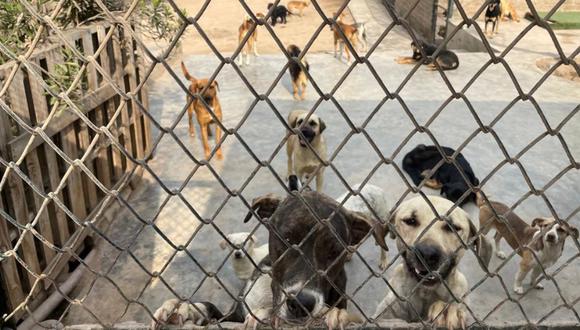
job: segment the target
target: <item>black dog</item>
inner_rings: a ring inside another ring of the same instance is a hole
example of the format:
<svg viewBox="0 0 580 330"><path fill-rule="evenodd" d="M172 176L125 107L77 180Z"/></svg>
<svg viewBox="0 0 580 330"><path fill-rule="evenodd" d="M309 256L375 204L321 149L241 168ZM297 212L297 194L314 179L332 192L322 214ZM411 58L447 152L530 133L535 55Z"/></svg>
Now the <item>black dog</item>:
<svg viewBox="0 0 580 330"><path fill-rule="evenodd" d="M273 9L271 17L271 26L275 26L278 20L279 17L281 22L281 23L285 24L287 23L287 19L288 11L286 7L282 5L278 5ZM267 7L269 11L273 6L273 3L269 3Z"/></svg>
<svg viewBox="0 0 580 330"><path fill-rule="evenodd" d="M499 18L501 13L500 0L491 0L487 7L485 15L485 34L487 34L488 28L488 23L492 23L491 37L495 33L493 32L497 33L499 29Z"/></svg>
<svg viewBox="0 0 580 330"><path fill-rule="evenodd" d="M455 202L469 190L469 187L454 164L450 163L443 163L430 178L426 181L425 185L435 189L441 189L441 194L451 201ZM407 154L403 159L402 165L404 170L409 174L415 185L419 185L425 177L425 174L437 165L443 158L438 149L434 146L427 146L420 144ZM479 181L475 175L470 165L463 155L460 152L455 159L457 164L463 171L471 184L475 186L479 185ZM475 202L476 198L475 193L471 192L462 202L462 205L470 201ZM447 147L441 147L446 156L452 156L456 151Z"/></svg>
<svg viewBox="0 0 580 330"><path fill-rule="evenodd" d="M439 66L443 70L453 70L458 68L459 64L459 60L457 56L454 52L447 50L441 50L437 56L434 60ZM423 41L419 41L419 48L415 42L411 44L413 51L413 59L416 61L420 61L423 56L421 52L421 47L426 56L430 57L434 54L438 47ZM427 60L424 64L431 64L432 68L434 65Z"/></svg>

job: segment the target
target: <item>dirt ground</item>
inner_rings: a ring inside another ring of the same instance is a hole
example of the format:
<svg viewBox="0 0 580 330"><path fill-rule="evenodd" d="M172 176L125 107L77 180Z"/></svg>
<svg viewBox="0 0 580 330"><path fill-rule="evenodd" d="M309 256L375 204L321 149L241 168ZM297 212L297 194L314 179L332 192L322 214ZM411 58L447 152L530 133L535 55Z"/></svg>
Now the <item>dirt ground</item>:
<svg viewBox="0 0 580 330"><path fill-rule="evenodd" d="M227 0L213 0L209 5L198 22L206 35L211 38L212 45L225 56L229 56L238 47L238 29L247 13L238 1ZM278 24L273 28L277 36L281 40L285 47L291 44L295 44L303 48L323 23L323 20L312 4L304 12L304 17L289 15L287 24ZM187 30L182 40L183 54L211 54L211 49L195 28L191 25ZM272 54L280 52L280 48L265 27L258 27L258 53L263 54ZM331 52L333 48L332 32L326 25L308 52ZM177 0L176 4L186 10L188 16L196 17L205 1ZM332 16L342 4L343 0L321 0L317 2L326 16ZM266 15L268 0L249 0L245 1L254 13L260 12ZM352 22L352 17L346 8L344 13L348 13L345 22Z"/></svg>

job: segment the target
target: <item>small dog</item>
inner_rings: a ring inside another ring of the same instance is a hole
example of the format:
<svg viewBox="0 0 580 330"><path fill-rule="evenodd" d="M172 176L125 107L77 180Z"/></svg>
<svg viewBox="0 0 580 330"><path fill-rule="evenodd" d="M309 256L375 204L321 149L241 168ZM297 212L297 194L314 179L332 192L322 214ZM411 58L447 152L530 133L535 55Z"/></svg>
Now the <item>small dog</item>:
<svg viewBox="0 0 580 330"><path fill-rule="evenodd" d="M289 63L289 72L291 77L293 92L294 99L299 100L304 100L306 96L306 89L308 80L307 76L305 72L308 72L310 68L309 64L304 56L301 61L302 66L296 62L302 50L297 46L292 44L288 46L287 50L289 54L293 59Z"/></svg>
<svg viewBox="0 0 580 330"><path fill-rule="evenodd" d="M278 5L272 10L271 19L271 26L275 26L279 18L281 23L286 24L287 22L288 9L284 6L282 5ZM273 6L273 3L269 3L267 6L268 11L270 11Z"/></svg>
<svg viewBox="0 0 580 330"><path fill-rule="evenodd" d="M303 16L303 13L306 8L310 5L310 1L289 1L287 4L287 8L289 13L293 15L297 15L301 17Z"/></svg>
<svg viewBox="0 0 580 330"><path fill-rule="evenodd" d="M408 322L431 321L435 327L465 328L467 314L464 306L465 300L460 303L456 302L455 297L463 297L469 288L466 278L458 269L458 265L465 252L463 243L473 245L486 268L491 256L492 248L483 235L477 235L477 230L469 218L467 213L460 208L456 208L448 215L449 222L437 218L430 206L421 195L403 202L391 215L390 222L396 229L398 235L396 245L402 257L402 263L396 266L390 282L393 287L377 308L375 317L404 319ZM427 196L430 202L439 215L446 215L454 203L437 196ZM388 227L384 225L383 230L374 236L380 239L386 235ZM406 301L399 300L397 296L406 297Z"/></svg>
<svg viewBox="0 0 580 330"><path fill-rule="evenodd" d="M478 193L477 203L480 209L479 218L482 233L487 234L492 228L496 231L494 235L496 254L501 260L506 258L499 245L502 238L522 257L514 282L514 292L518 294L524 294L522 283L528 273L532 271L530 285L538 289L543 289L543 285L535 282L542 273L542 267L545 269L552 266L561 256L566 238L570 236L578 239L579 235L578 229L563 221L559 222L552 218L537 218L533 220L530 226L504 204L496 201L489 201L489 205ZM538 265L534 253L542 264ZM497 214L500 218L495 217L494 210Z"/></svg>
<svg viewBox="0 0 580 330"><path fill-rule="evenodd" d="M226 236L227 240L223 240L220 244L222 250L232 246L233 252L233 259L232 264L235 274L240 280L245 281L251 278L255 270L255 265L259 264L263 258L268 255L268 244L264 244L256 248L257 241L256 237L247 232L232 233Z"/></svg>
<svg viewBox="0 0 580 330"><path fill-rule="evenodd" d="M331 28L333 30L334 42L334 56L340 60L342 59L343 49L346 54L347 62L350 65L351 60L349 48L345 44L346 42L341 34L337 29L337 28L341 30L349 43L352 45L353 49L356 49L357 45L357 38L358 32L357 28L355 24L347 24L342 21L346 13L342 12L338 17L336 21L336 26Z"/></svg>
<svg viewBox="0 0 580 330"><path fill-rule="evenodd" d="M469 186L465 181L459 171L453 163L443 163L428 179L426 177L431 169L443 160L443 156L439 152L436 146L427 146L420 144L411 151L403 158L402 165L404 170L408 173L415 185L419 185L424 179L426 179L425 186L434 189L441 189L440 193L448 199L455 202L461 198L464 194L470 190ZM458 166L462 169L470 183L474 186L479 185L479 181L475 175L469 163L460 152L455 159ZM475 202L476 195L469 191L469 195L462 201L461 205L470 202ZM456 151L447 147L441 147L445 154L450 158Z"/></svg>
<svg viewBox="0 0 580 330"><path fill-rule="evenodd" d="M250 65L250 53L257 57L259 56L257 49L258 33L257 26L248 38L246 43L243 47L240 53L237 64L241 66L245 64ZM242 44L243 40L247 34L256 24L250 16L246 16L242 24L240 25L239 30L238 38L239 44ZM264 15L261 13L256 13L256 17L260 19L264 18ZM244 56L246 61L244 62Z"/></svg>
<svg viewBox="0 0 580 330"><path fill-rule="evenodd" d="M519 16L515 8L511 2L510 0L500 0L500 7L501 11L500 18L502 20L508 20L508 18L512 19L514 21L519 22L520 20Z"/></svg>
<svg viewBox="0 0 580 330"><path fill-rule="evenodd" d="M195 96L192 103L190 94L187 95L188 113L188 119L190 136L195 136L195 130L192 118L194 113L200 126L202 141L204 150L205 158L209 159L210 153L209 140L208 136L211 135L210 124L215 123L213 118L208 111L205 105ZM208 79L197 79L189 73L183 62L181 62L181 69L186 79L190 81L189 90L191 94L195 94L200 93L205 90L202 96L205 102L210 108L218 120L222 123L222 109L217 94L219 87L218 83L215 79L210 85ZM221 130L220 125L216 125L215 132L216 144L221 138ZM223 159L222 149L219 146L216 153L217 159Z"/></svg>
<svg viewBox="0 0 580 330"><path fill-rule="evenodd" d="M355 25L357 33L357 38L361 45L361 51L365 52L368 50L367 31L366 22L361 22L363 23L356 23Z"/></svg>
<svg viewBox="0 0 580 330"><path fill-rule="evenodd" d="M369 218L375 218L375 214L384 222L388 221L390 213L390 206L385 191L379 187L370 184L366 184L359 192L360 196L351 195L342 206L348 210L358 212L363 214ZM388 261L386 251L380 247L380 255L379 268L384 271L388 265ZM339 204L346 198L349 193L347 192L336 199ZM358 190L361 184L358 184L352 187L354 190Z"/></svg>
<svg viewBox="0 0 580 330"><path fill-rule="evenodd" d="M426 56L430 57L434 54L437 49L435 45L430 44L420 40L419 48L415 42L411 42L411 47L413 51L413 55L410 57L398 57L395 61L399 64L415 64L423 59L422 49ZM435 59L435 61L439 66L443 70L452 70L457 69L459 65L459 61L457 56L454 52L447 50L441 50ZM431 70L435 70L436 68L435 64L433 64L431 59L427 59L423 64L428 65Z"/></svg>
<svg viewBox="0 0 580 330"><path fill-rule="evenodd" d="M293 110L288 117L288 125L294 130L288 138L286 146L287 156L287 179L292 175L296 175L301 182L308 182L312 176L316 176L316 190L321 192L323 187L323 182L324 168L318 157L325 162L327 161L327 150L325 141L322 135L326 127L324 121L314 114L307 118L308 112L303 110Z"/></svg>
<svg viewBox="0 0 580 330"><path fill-rule="evenodd" d="M487 7L485 14L485 34L493 37L494 31L496 34L499 30L499 25L500 21L499 19L501 12L500 0L491 0ZM488 24L492 22L491 34L488 34Z"/></svg>

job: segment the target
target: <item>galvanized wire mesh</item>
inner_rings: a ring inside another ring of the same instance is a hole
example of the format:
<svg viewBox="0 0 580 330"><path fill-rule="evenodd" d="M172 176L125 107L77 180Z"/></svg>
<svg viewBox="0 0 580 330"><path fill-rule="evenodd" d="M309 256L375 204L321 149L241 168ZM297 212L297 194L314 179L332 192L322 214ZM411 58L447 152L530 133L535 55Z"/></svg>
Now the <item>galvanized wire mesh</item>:
<svg viewBox="0 0 580 330"><path fill-rule="evenodd" d="M86 56L65 36L63 28L55 19L67 1L59 1L47 16L26 0L17 0L40 25L35 37L25 51L17 53L0 43L0 52L11 60L10 69L0 90L0 108L16 125L20 132L27 132L31 135L20 155L2 154L0 192L8 189L10 177L16 176L40 198L40 205L31 221L24 223L17 221L8 206L0 204L0 220L17 229L18 237L10 246L1 246L1 262L16 261L34 280L23 301L1 317L4 322L14 321L23 310L25 318L34 308L29 305L38 288L48 281L52 291L58 292L68 304L67 311L73 306L81 308L103 327L113 326L84 304L82 297L63 292L53 279L30 267L22 257L23 243L31 234L37 245L48 247L56 253L69 255L95 277L88 285L88 293L98 281L107 281L123 299L125 312L133 305L141 306L151 321L158 306L150 306L142 300L145 288L136 296L128 296L109 273L120 262L121 252L134 261L149 278L148 283L159 282L177 298L185 303L195 301L197 291L209 279L222 283L218 272L225 268L231 253L217 265L209 267L187 248L195 240L204 240L200 230L209 227L226 240L227 232L217 224L216 218L231 199L239 199L256 221L248 231L255 233L263 226L269 230L270 237L282 237L251 207L253 197L244 192L260 170L267 170L283 189L301 200L320 225L328 228L345 251L352 250L326 219L322 219L302 195L288 191L285 176L278 173L271 163L287 142L288 135L270 143L274 149L269 157L259 157L240 133L247 119L261 102L265 103L283 126L289 131L293 130L271 96L284 77L290 63L294 62L303 67L302 61L324 28L332 27L346 41L345 33L337 26L338 15L347 9L350 1L344 1L333 16L327 16L317 0L312 0L312 7L323 21L306 43L298 59L291 57L269 22L272 12L259 19L244 1L239 2L254 23L230 58L221 54L199 22L212 0L206 0L199 11L188 18L172 0L167 0L179 22L179 27L163 54L158 56L148 49L142 35L131 19L138 7L139 1L132 1L124 12L111 12L102 0L96 1L103 20L111 26L92 56ZM579 171L580 165L560 131L577 116L580 106L576 106L566 117L555 126L548 121L535 94L559 66L570 65L580 73L576 60L580 47L567 57L547 20L566 2L560 0L547 15L541 17L531 0L526 1L533 18L518 36L498 54L494 52L482 30L481 20L488 2L483 3L473 16L468 16L459 0L453 0L462 21L445 38L431 58L436 57L464 27L474 27L490 57L459 91L436 63L436 68L450 95L422 126L416 119L412 109L401 95L405 88L427 58L417 63L396 88L390 90L371 61L375 57L381 58L377 48L397 26L403 27L417 44L420 39L404 17L400 17L393 7L385 6L392 22L363 56L347 41L346 46L354 56L354 60L329 92L325 92L310 73L305 73L318 101L308 110L308 116L315 114L320 102L332 102L351 130L327 160L309 145L327 171L331 171L350 193L338 204L343 205L350 196L360 196L368 207L373 205L359 192L383 166L392 166L407 190L392 204L392 212L411 194L421 194L435 212L435 208L421 190L408 181L396 159L415 133L425 134L439 148L444 159L435 168L449 162L456 167L473 192L479 192L507 164L517 165L529 189L510 209L514 209L531 196L540 196L557 222L568 222L579 213L579 207L564 219L544 192L569 172ZM204 91L192 95L167 60L183 37L187 27L193 27L219 62L209 80L214 81L227 65L233 68L254 99L237 125L230 126L222 123L201 95ZM485 276L477 281L469 280L469 289L464 296L454 296L440 316L454 302L462 306L471 320L468 324L487 326L486 318L507 302L517 304L527 324L541 324L560 309L567 309L573 314L576 323L580 322L575 306L580 298L567 299L555 277L578 258L578 251L555 270L542 268L543 279L553 282L560 299L556 306L545 306L545 312L539 320L528 317L522 300L531 290L527 290L522 297L514 295L499 272L506 263L517 259L514 252L496 269L483 269ZM80 171L94 183L106 201L116 201L141 224L131 241L122 246L113 240L96 223L106 210L106 202L89 218L81 218L58 196L74 171ZM66 243L56 245L45 238L38 229L41 216L52 202L74 222L74 228L82 228L120 253L110 262L109 270L97 270ZM549 34L558 55L556 63L526 92L505 58L534 27L540 27ZM264 30L275 42L288 62L275 75L270 87L260 94L235 61L253 31L259 28ZM476 108L466 94L476 81L489 67L498 64L502 65L518 94L487 126L480 117ZM30 58L47 31L58 42L71 51L80 67L71 85L63 93L55 93L46 82L48 78ZM139 84L127 92L97 58L107 50L107 44L120 29L129 38L148 65ZM385 95L361 126L357 126L335 95L356 67L366 67ZM162 66L190 99L180 112L175 114L170 125L163 126L137 94L143 90L157 66ZM174 130L182 120L193 99L198 99L224 133L211 152L209 159L193 154ZM519 101L531 101L546 130L515 154L510 153L493 127ZM23 119L21 114L15 112L5 98L16 75L24 68L56 101L45 120L36 124ZM80 107L70 95L80 86L88 69L93 67L121 100L107 122L97 125ZM453 100L462 100L469 109L477 127L451 157L446 156L430 126ZM381 105L394 100L403 108L414 128L390 155L383 154L367 129ZM556 137L567 157L568 165L540 188L533 183L520 159L544 138L549 136ZM505 158L483 178L477 187L471 184L455 157L480 134L486 134L492 137ZM374 150L379 159L358 188L350 187L346 175L333 163L350 138L360 134ZM22 168L28 154L39 141L47 145L67 164L67 168L55 190L48 192L38 186ZM146 153L138 156L123 145L112 128L129 104L149 120L159 132ZM62 104L92 132L90 142L78 158L71 157L47 133ZM216 152L228 138L236 138L255 163L255 170L237 187L231 187L215 167ZM183 154L193 165L177 189L167 185L149 165L162 140L167 137L180 148ZM115 188L103 184L86 164L102 140L108 141L127 161L128 178ZM208 170L226 195L212 216L203 217L183 192L190 180L201 170ZM167 195L147 218L135 210L132 202L120 193L137 170L144 170ZM176 244L156 225L156 220L172 198L177 198L202 225L181 244ZM335 283L331 284L349 304L349 309L362 315L362 326L379 325L373 310L365 310L357 301L356 296L371 279L381 279L389 289L394 290L388 274L400 261L400 255L391 250L392 259L386 271L379 271L355 249L369 276L354 292L348 293ZM158 271L151 272L131 250L144 230L154 230L172 250ZM193 294L184 297L163 275L179 253L185 253L204 275L200 283L190 283ZM467 300L470 294L491 278L498 278L506 296L486 316L476 315ZM287 252L302 249L305 242L318 231L316 227L311 229L300 243L293 245L286 243ZM222 285L232 301L243 305L247 296ZM319 275L316 265L306 262L309 282ZM472 241L463 241L457 231L453 232L462 242L461 249L475 252ZM449 216L468 195L464 196L445 214L436 217L449 222ZM373 217L385 227L389 224L372 209ZM573 239L573 248L568 243L567 248L580 250L578 239ZM423 326L430 326L434 320L419 319ZM443 288L453 295L450 286L443 280ZM302 325L312 325L314 316ZM281 308L280 304L274 303L274 312ZM408 298L393 292L402 301ZM425 233L437 222L433 221ZM251 261L256 268L259 262Z"/></svg>

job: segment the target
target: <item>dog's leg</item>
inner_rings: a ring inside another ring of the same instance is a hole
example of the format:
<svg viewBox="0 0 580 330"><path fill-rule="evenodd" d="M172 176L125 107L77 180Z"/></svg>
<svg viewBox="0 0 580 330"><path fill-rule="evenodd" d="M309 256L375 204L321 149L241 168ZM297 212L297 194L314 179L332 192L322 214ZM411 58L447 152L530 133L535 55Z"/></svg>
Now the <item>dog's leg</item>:
<svg viewBox="0 0 580 330"><path fill-rule="evenodd" d="M500 259L506 259L506 257L505 253L501 250L500 246L500 242L502 238L501 234L496 230L496 232L494 236L495 246L496 256Z"/></svg>
<svg viewBox="0 0 580 330"><path fill-rule="evenodd" d="M300 99L299 94L298 82L297 82L293 80L292 79L293 95L293 96L295 100L299 100Z"/></svg>
<svg viewBox="0 0 580 330"><path fill-rule="evenodd" d="M335 33L334 42L334 57L337 58L338 54L338 41Z"/></svg>
<svg viewBox="0 0 580 330"><path fill-rule="evenodd" d="M293 158L293 144L294 140L292 136L287 140L286 152L287 150L287 180L292 175L296 173L294 173ZM297 178L300 180L303 178Z"/></svg>
<svg viewBox="0 0 580 330"><path fill-rule="evenodd" d="M323 168L319 169L317 174L316 177L316 189L318 192L322 192L323 186Z"/></svg>
<svg viewBox="0 0 580 330"><path fill-rule="evenodd" d="M454 329L458 328L465 329L466 327L466 314L461 304L453 303L448 304L440 300L435 302L430 306L428 314L429 318L433 323L436 327L445 327L448 329Z"/></svg>
<svg viewBox="0 0 580 330"><path fill-rule="evenodd" d="M416 61L411 57L398 57L396 60L397 63L400 64L414 64Z"/></svg>
<svg viewBox="0 0 580 330"><path fill-rule="evenodd" d="M209 159L210 153L209 141L208 134L208 126L200 123L201 134L203 147L204 149L204 154L206 159Z"/></svg>
<svg viewBox="0 0 580 330"><path fill-rule="evenodd" d="M387 269L388 263L388 258L387 253L383 248L379 247L380 251L379 269L383 271Z"/></svg>
<svg viewBox="0 0 580 330"><path fill-rule="evenodd" d="M189 130L189 134L191 137L195 137L195 129L193 121L193 104L191 104L188 109L188 120ZM188 104L190 100L188 96Z"/></svg>
<svg viewBox="0 0 580 330"><path fill-rule="evenodd" d="M536 287L534 288L540 290L544 289L544 287L542 283L536 283L537 279L542 273L542 268L538 265L537 265L532 269L531 280L530 285Z"/></svg>
<svg viewBox="0 0 580 330"><path fill-rule="evenodd" d="M519 266L518 272L516 273L514 283L514 292L518 294L523 294L524 290L522 284L523 281L530 270L531 270L533 262L533 257L529 251L525 251Z"/></svg>
<svg viewBox="0 0 580 330"><path fill-rule="evenodd" d="M221 129L220 125L216 124L215 131L216 135L215 138L216 146L221 140ZM222 150L220 145L217 150L216 155L216 156L218 160L222 160L223 158ZM222 121L222 118L219 118L220 122Z"/></svg>
<svg viewBox="0 0 580 330"><path fill-rule="evenodd" d="M257 26L255 32L254 30L253 47L253 52L254 56L258 57L260 56L257 49L258 37L258 35Z"/></svg>
<svg viewBox="0 0 580 330"><path fill-rule="evenodd" d="M344 329L351 323L362 323L363 320L360 316L350 313L345 309L342 309L334 307L329 309L324 318L328 329Z"/></svg>

